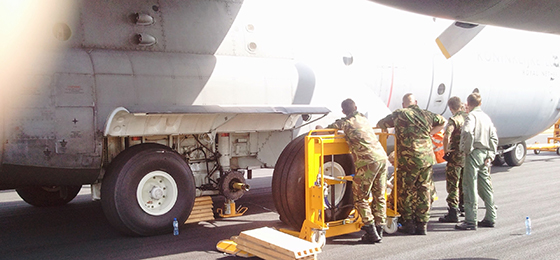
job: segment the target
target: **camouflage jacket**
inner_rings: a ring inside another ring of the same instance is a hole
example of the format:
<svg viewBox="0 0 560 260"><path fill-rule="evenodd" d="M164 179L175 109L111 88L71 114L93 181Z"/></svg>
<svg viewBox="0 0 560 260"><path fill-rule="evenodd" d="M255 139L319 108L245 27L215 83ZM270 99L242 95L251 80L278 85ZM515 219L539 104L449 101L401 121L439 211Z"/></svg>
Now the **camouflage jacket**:
<svg viewBox="0 0 560 260"><path fill-rule="evenodd" d="M458 111L457 113L450 117L447 126L445 130L445 135L450 137L448 145L448 150L453 150L449 154L449 158L448 162L453 163L461 166L464 162L465 154L460 149L461 132L465 121L468 115L465 111Z"/></svg>
<svg viewBox="0 0 560 260"><path fill-rule="evenodd" d="M333 123L326 127L343 130L345 134L345 137L354 160L355 167L358 168L376 161L387 159L387 155L381 144L379 142L367 118L359 112L355 112L355 113L344 118L338 119Z"/></svg>
<svg viewBox="0 0 560 260"><path fill-rule="evenodd" d="M408 167L419 168L431 166L436 162L434 154L430 132L433 127L442 125L446 122L442 116L420 108L416 105L412 105L407 108L399 109L395 111L379 121L377 125L384 129L391 127L395 127L395 133L397 140L397 149L398 163L399 167Z"/></svg>

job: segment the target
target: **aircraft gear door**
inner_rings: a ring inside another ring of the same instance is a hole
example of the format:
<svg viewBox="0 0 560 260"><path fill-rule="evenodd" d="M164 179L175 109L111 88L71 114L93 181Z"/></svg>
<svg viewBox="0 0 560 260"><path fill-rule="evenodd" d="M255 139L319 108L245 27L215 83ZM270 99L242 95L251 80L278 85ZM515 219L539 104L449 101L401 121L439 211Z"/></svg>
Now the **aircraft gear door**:
<svg viewBox="0 0 560 260"><path fill-rule="evenodd" d="M441 54L436 54L433 59L432 82L432 86L428 103L427 109L435 113L442 114L447 111L447 102L450 96L452 88L453 78L453 66L452 61L447 59Z"/></svg>

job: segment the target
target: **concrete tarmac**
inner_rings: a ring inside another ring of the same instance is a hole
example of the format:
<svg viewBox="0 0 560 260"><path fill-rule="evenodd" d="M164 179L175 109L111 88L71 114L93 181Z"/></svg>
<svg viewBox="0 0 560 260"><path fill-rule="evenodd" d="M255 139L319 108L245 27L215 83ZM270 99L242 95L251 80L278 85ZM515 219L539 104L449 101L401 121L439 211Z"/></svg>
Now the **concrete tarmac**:
<svg viewBox="0 0 560 260"><path fill-rule="evenodd" d="M129 237L121 235L111 227L103 214L100 202L92 201L86 186L77 198L65 206L53 208L35 208L23 202L13 190L0 191L0 259L242 259L216 251L216 242L238 234L242 231L265 226L279 228L287 228L279 219L272 200L270 185L272 170L258 171L250 182L252 189L236 203L249 208L245 216L187 225L182 229L179 236L173 236L171 224L169 234L151 237ZM452 223L438 223L438 218L446 214L444 164L435 166L434 176L439 197L434 203L427 236L385 235L382 244L366 245L357 243L361 236L360 232L327 239L327 243L317 259L557 259L560 255L560 211L558 207L560 200L560 157L551 151L535 155L529 150L525 163L519 167L492 167L492 179L495 191L495 200L498 207L498 220L495 228L480 228L476 231L456 231ZM525 235L524 220L527 215L532 219L532 235ZM479 201L479 220L484 216L483 203ZM215 206L220 206L224 199L215 197Z"/></svg>

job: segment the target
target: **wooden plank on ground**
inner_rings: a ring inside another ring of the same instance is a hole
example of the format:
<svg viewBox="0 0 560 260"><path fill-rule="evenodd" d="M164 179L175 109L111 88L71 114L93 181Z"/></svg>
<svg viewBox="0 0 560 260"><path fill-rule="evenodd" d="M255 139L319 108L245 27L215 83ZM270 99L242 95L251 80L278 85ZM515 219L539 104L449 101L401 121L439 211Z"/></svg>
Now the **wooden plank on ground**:
<svg viewBox="0 0 560 260"><path fill-rule="evenodd" d="M317 253L321 252L321 247L317 244L289 235L269 227L263 227L255 229L244 231L240 233L239 238L252 243L285 255L293 258L291 259L299 259L299 258L317 254Z"/></svg>
<svg viewBox="0 0 560 260"><path fill-rule="evenodd" d="M254 257L255 255L242 250L238 248L237 249L237 245L233 240L229 239L219 241L216 247L218 251L234 255L234 256L245 257L245 258Z"/></svg>
<svg viewBox="0 0 560 260"><path fill-rule="evenodd" d="M316 254L297 258L292 257L273 250L246 240L242 238L236 237L233 241L237 244L237 248L241 250L260 257L264 259L271 259L292 260L296 259L301 260L316 259Z"/></svg>

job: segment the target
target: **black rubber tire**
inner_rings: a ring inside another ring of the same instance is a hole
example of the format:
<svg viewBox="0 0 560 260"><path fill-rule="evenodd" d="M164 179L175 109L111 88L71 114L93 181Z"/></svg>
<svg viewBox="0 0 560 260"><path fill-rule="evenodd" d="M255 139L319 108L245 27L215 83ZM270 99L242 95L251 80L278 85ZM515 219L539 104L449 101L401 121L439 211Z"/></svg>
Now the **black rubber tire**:
<svg viewBox="0 0 560 260"><path fill-rule="evenodd" d="M173 219L177 218L180 223L184 223L191 213L196 195L196 190L194 178L189 166L180 155L166 146L150 143L152 144L142 144L131 147L120 153L111 163L104 177L101 190L101 199L103 211L111 224L124 234L138 236L147 236L171 232ZM156 170L162 171L170 175L177 185L177 200L169 211L161 215L151 215L144 211L138 203L136 194L138 186L143 177Z"/></svg>
<svg viewBox="0 0 560 260"><path fill-rule="evenodd" d="M524 141L519 143L515 144L516 148L515 149L504 154L504 159L506 163L510 166L518 166L522 165L526 157L526 151L527 151L526 147L526 143ZM523 149L522 155L521 157L521 152L517 153L518 148L519 149Z"/></svg>
<svg viewBox="0 0 560 260"><path fill-rule="evenodd" d="M26 202L31 205L38 207L42 207L61 206L66 204L75 198L81 189L81 186L30 186L18 188L17 187L16 191L21 198Z"/></svg>
<svg viewBox="0 0 560 260"><path fill-rule="evenodd" d="M535 155L541 154L540 153L541 151L537 149L536 149L534 150L533 150Z"/></svg>
<svg viewBox="0 0 560 260"><path fill-rule="evenodd" d="M298 144L304 142L305 135L300 135L289 143L283 150L276 163L273 174L272 181L271 190L272 188L273 201L280 218L280 220L290 226L296 226L296 223L292 221L292 218L285 218L288 214L288 206L282 202L282 197L285 197L286 188L284 184L286 177L286 175L282 173L286 170L283 169L290 166L286 162L293 161L292 157L299 153L294 150ZM300 171L304 171L304 168L299 168ZM302 147L298 147L301 149ZM302 167L302 165L298 166Z"/></svg>
<svg viewBox="0 0 560 260"><path fill-rule="evenodd" d="M276 164L273 175L272 184L272 193L275 206L282 221L296 230L300 229L305 219L305 150L304 135L298 137L288 144L281 154ZM342 219L347 217L353 207L352 189L351 185L347 185L343 198L337 206L337 209L334 214L326 215L325 221L330 221ZM354 165L350 154L338 155L333 159L344 168L346 175L350 175L354 173ZM325 162L331 161L331 156L325 156Z"/></svg>
<svg viewBox="0 0 560 260"><path fill-rule="evenodd" d="M505 162L503 155L498 155L500 154L496 155L494 161L492 163L493 166L502 166L506 163Z"/></svg>

